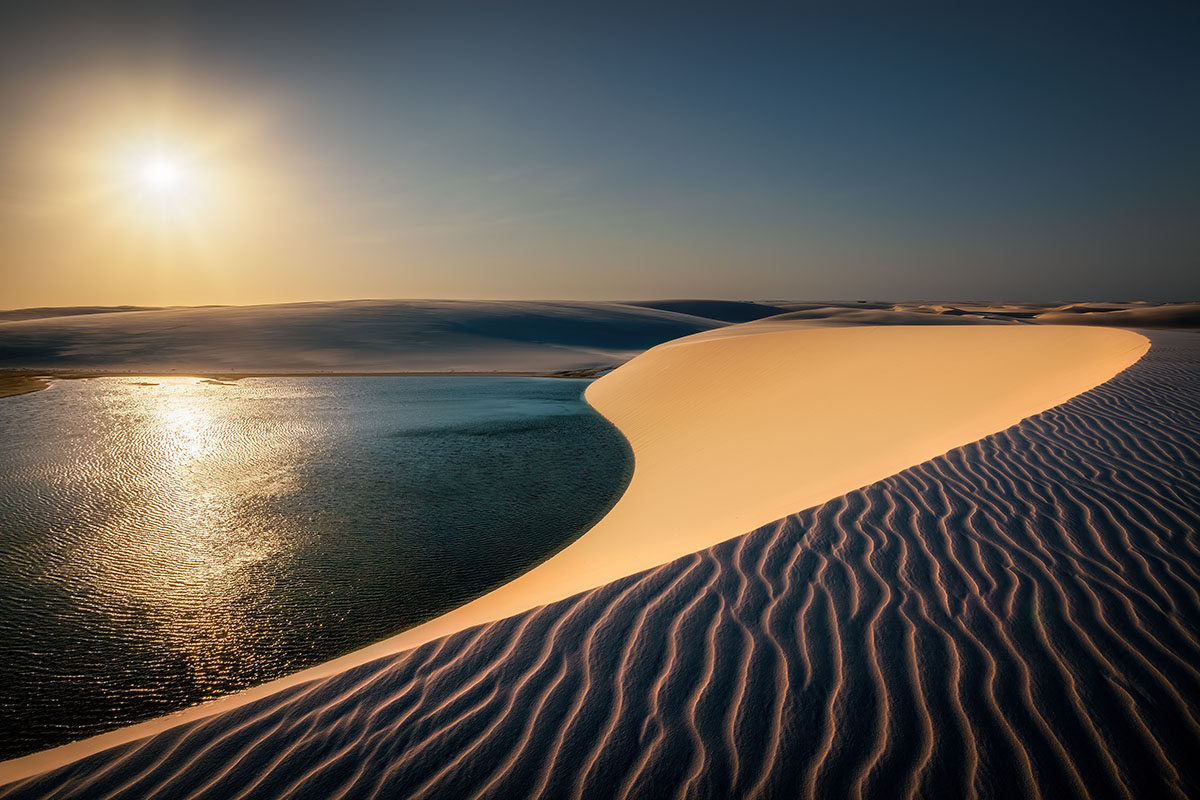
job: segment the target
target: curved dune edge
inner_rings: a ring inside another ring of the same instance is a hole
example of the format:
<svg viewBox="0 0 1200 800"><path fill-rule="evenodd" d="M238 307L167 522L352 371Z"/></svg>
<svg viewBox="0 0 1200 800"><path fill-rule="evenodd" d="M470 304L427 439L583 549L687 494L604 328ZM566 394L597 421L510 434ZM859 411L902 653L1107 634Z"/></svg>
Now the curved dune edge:
<svg viewBox="0 0 1200 800"><path fill-rule="evenodd" d="M874 327L827 329L772 327L760 333L749 324L699 334L655 347L589 387L585 398L628 437L635 455L635 474L625 494L604 519L571 546L519 578L462 607L374 645L260 687L171 715L0 764L0 784L46 772L97 752L249 703L291 686L322 678L479 624L505 618L667 562L839 496L1001 430L1097 386L1137 361L1150 348L1148 339L1131 331L1073 327Z"/></svg>

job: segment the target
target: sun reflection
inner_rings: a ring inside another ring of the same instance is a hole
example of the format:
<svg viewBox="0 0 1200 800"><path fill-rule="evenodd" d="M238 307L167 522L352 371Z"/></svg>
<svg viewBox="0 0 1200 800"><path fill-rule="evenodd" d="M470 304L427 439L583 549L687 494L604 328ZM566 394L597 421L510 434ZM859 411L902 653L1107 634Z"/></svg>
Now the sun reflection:
<svg viewBox="0 0 1200 800"><path fill-rule="evenodd" d="M120 594L106 604L154 621L156 641L169 642L174 656L186 659L191 672L200 677L229 659L219 653L238 646L242 638L255 635L253 621L245 618L247 599L262 589L256 566L286 550L292 530L281 520L262 510L265 499L291 490L295 483L297 435L281 435L236 385L215 387L193 378L165 378L156 386L139 386L135 379L109 379L111 406L123 420L104 449L113 459L104 466L107 472L120 471L119 482L130 501L121 505L131 511L108 520L102 535L90 540L86 569L108 577L91 582L99 592Z"/></svg>
<svg viewBox="0 0 1200 800"><path fill-rule="evenodd" d="M158 428L163 440L162 445L164 456L175 460L200 458L210 448L214 435L211 407L197 403L194 398L187 398L181 401L176 395L171 403L182 403L178 405L169 404L164 407L156 407Z"/></svg>

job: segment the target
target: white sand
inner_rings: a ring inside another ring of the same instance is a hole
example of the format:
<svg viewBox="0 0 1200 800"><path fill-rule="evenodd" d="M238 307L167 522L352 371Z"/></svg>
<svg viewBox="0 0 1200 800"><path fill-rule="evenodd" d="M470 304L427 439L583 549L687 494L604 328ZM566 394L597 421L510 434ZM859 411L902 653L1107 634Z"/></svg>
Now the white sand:
<svg viewBox="0 0 1200 800"><path fill-rule="evenodd" d="M616 365L659 343L719 326L724 322L665 310L610 303L493 301L381 300L218 307L199 307L84 314L0 322L0 367L122 372L128 374L458 372L495 371L548 372Z"/></svg>
<svg viewBox="0 0 1200 800"><path fill-rule="evenodd" d="M1150 346L1144 337L1128 331L1092 328L1024 326L811 328L762 321L710 331L655 347L589 387L586 398L621 430L633 445L637 469L627 493L600 523L561 553L505 586L435 620L337 660L213 703L0 765L0 783L39 773L108 747L229 709L285 688L413 647L440 636L563 598L690 553L837 496L1005 428L1103 382L1141 357Z"/></svg>

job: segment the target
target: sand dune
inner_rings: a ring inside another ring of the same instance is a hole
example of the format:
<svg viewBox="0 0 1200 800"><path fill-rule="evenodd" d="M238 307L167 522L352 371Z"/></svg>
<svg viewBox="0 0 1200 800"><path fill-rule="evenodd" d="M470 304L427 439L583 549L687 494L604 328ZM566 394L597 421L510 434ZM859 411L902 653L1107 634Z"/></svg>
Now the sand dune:
<svg viewBox="0 0 1200 800"><path fill-rule="evenodd" d="M1047 311L1037 316L1037 322L1045 324L1070 324L1146 328L1200 328L1200 303L1182 303L1166 305L1128 308L1119 306L1106 308L1093 305L1075 306Z"/></svg>
<svg viewBox="0 0 1200 800"><path fill-rule="evenodd" d="M74 306L72 307L37 307L0 311L0 322L52 318L82 315L118 313L132 311L160 310L156 307L122 306Z"/></svg>
<svg viewBox="0 0 1200 800"><path fill-rule="evenodd" d="M1016 422L1098 384L1137 359L1147 348L1143 337L1123 331L1028 327L807 329L765 322L724 328L657 347L590 386L587 398L631 439L636 465L632 484L608 516L568 548L520 578L459 609L361 651L232 698L11 763L10 769L37 769L134 737L235 706L473 626L519 613L666 562L879 479Z"/></svg>
<svg viewBox="0 0 1200 800"><path fill-rule="evenodd" d="M703 317L725 322L736 323L746 322L776 315L791 310L785 306L746 301L708 300L663 300L659 301L636 301L628 304Z"/></svg>
<svg viewBox="0 0 1200 800"><path fill-rule="evenodd" d="M770 319L806 320L816 325L953 324L1016 322L1051 324L1095 325L1134 328L1200 328L1200 304L1192 303L1101 302L1079 303L1038 303L926 302L883 303L865 302L829 302L797 304L779 303L790 312Z"/></svg>
<svg viewBox="0 0 1200 800"><path fill-rule="evenodd" d="M805 303L692 300L618 302L416 301L371 300L255 306L221 306L149 309L89 307L0 311L0 373L21 370L65 374L199 374L203 375L506 372L545 374L615 366L660 343L735 323L788 321L816 327L1062 323L1119 327L1200 327L1200 304L1053 304L891 303L856 301L829 301Z"/></svg>
<svg viewBox="0 0 1200 800"><path fill-rule="evenodd" d="M598 524L569 547L522 576L479 599L351 657L356 659L412 647L473 625L506 617L672 560L791 513L820 503L1015 423L1105 381L1141 357L1149 345L1144 337L1125 331L1025 327L808 329L768 320L717 329L658 346L591 385L585 397L631 441L635 462L634 478L614 508Z"/></svg>
<svg viewBox="0 0 1200 800"><path fill-rule="evenodd" d="M501 371L546 372L616 365L656 344L724 324L710 319L614 303L564 303L435 301L352 301L235 307L205 307L85 314L0 323L0 368L200 373L393 372Z"/></svg>
<svg viewBox="0 0 1200 800"><path fill-rule="evenodd" d="M993 325L1016 322L1012 318L991 314L955 314L889 309L869 309L857 307L822 307L811 309L792 311L764 319L763 322L806 322L814 325L831 326L920 325Z"/></svg>
<svg viewBox="0 0 1200 800"><path fill-rule="evenodd" d="M1021 323L1093 325L1134 328L1200 328L1200 303L1119 303L1115 302L1055 303L912 302L834 301L800 303L784 302L760 303L691 300L646 302L638 305L682 312L728 322L773 321L805 321L815 327L860 325L945 325Z"/></svg>
<svg viewBox="0 0 1200 800"><path fill-rule="evenodd" d="M756 797L1188 797L1200 790L1200 541L1200 335L1161 333L1149 355L1111 381L1023 423L733 540L552 605L440 640L87 759L0 792L4 797L458 797L473 796Z"/></svg>

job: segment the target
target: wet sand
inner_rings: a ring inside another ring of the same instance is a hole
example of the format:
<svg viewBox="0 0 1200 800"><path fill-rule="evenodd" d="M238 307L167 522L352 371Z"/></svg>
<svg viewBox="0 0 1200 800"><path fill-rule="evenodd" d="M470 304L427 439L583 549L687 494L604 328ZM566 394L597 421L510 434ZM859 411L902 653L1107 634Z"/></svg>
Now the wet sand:
<svg viewBox="0 0 1200 800"><path fill-rule="evenodd" d="M0 398L17 396L43 390L50 385L48 381L36 374L29 374L21 372L6 372L0 371Z"/></svg>

